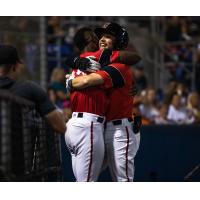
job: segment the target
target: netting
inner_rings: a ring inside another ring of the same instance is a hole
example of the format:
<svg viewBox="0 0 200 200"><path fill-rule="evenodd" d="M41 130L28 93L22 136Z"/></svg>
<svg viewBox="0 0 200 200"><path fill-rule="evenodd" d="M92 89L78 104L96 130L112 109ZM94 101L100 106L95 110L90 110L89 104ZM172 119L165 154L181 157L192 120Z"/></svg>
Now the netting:
<svg viewBox="0 0 200 200"><path fill-rule="evenodd" d="M21 98L12 95L3 91L0 91L0 163L0 181L60 181L62 177L61 176L61 168L60 145L59 138L50 127L46 122L39 114L36 110L34 104Z"/></svg>

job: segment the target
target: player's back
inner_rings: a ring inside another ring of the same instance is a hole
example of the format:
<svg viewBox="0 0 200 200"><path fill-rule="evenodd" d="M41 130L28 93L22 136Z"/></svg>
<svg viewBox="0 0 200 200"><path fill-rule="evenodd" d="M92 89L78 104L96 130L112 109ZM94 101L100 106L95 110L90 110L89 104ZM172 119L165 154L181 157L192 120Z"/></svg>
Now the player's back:
<svg viewBox="0 0 200 200"><path fill-rule="evenodd" d="M116 63L111 66L122 67L126 70L122 70L121 72L123 76L125 84L123 87L117 88L112 88L108 93L109 104L107 109L106 116L107 121L109 121L117 119L129 118L132 116L133 98L130 93L132 86L133 76L130 67L123 64Z"/></svg>

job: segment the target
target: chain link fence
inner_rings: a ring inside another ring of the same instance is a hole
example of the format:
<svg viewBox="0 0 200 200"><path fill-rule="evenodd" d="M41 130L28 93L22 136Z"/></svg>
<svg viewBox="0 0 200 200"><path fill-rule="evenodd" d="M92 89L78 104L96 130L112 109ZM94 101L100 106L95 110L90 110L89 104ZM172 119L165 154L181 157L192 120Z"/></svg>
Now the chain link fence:
<svg viewBox="0 0 200 200"><path fill-rule="evenodd" d="M33 103L23 99L19 97L14 96L4 91L0 91L0 153L0 181L62 181L61 170L60 141L58 136L56 136L54 132L48 125L40 116L36 110Z"/></svg>
<svg viewBox="0 0 200 200"><path fill-rule="evenodd" d="M21 77L23 79L32 79L38 82L39 84L40 80L40 39L40 17L30 17L26 16L28 17L0 17L0 43L15 45L19 52L21 58L23 59L24 63L24 72Z"/></svg>
<svg viewBox="0 0 200 200"><path fill-rule="evenodd" d="M40 83L43 88L47 88L48 83L52 72L55 67L61 67L68 71L64 63L66 57L73 52L73 37L75 33L80 27L87 26L94 28L98 26L102 26L105 22L112 21L116 22L127 28L130 36L130 50L134 45L141 55L143 60L144 68L148 79L149 85L159 88L164 88L171 76L171 70L168 66L176 65L172 70L178 65L176 59L172 59L170 64L165 61L166 53L169 55L168 47L176 45L167 42L165 38L166 28L166 17L130 16L85 16L39 17L25 16L27 17L1 17L0 24L0 43L5 43L14 44L19 50L21 57L24 58L25 67L25 71L22 78L35 80L36 82ZM185 72L191 81L190 86L193 90L198 85L195 80L198 69L195 58L189 63L191 66L189 71L187 66L183 66ZM193 54L196 55L197 47L198 46L200 39L189 41L192 42ZM195 22L198 29L200 18L195 18ZM187 42L182 41L180 45L183 46L187 45Z"/></svg>

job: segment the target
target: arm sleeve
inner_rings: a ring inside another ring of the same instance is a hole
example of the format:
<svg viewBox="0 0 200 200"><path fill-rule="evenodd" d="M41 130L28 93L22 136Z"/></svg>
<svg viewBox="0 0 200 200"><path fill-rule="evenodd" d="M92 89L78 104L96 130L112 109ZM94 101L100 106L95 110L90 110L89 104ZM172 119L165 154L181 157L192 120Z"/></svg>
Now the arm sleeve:
<svg viewBox="0 0 200 200"><path fill-rule="evenodd" d="M100 75L103 79L104 80L104 84L100 86L104 89L108 89L113 87L113 84L112 79L108 73L105 71L102 70L95 72Z"/></svg>
<svg viewBox="0 0 200 200"><path fill-rule="evenodd" d="M102 66L106 66L110 64L111 63L115 63L119 62L120 58L120 51L113 51L109 49L101 49L95 52L87 52L80 55L80 57L94 56L95 57L95 61L99 62L101 65Z"/></svg>
<svg viewBox="0 0 200 200"><path fill-rule="evenodd" d="M113 51L110 59L110 63L114 63L118 62L120 54L120 51Z"/></svg>
<svg viewBox="0 0 200 200"><path fill-rule="evenodd" d="M104 79L104 87L107 88L112 88L110 87L116 88L123 87L125 84L125 82L122 71L121 72L119 67L119 69L113 66L104 66L101 71L96 72L103 77L102 78Z"/></svg>
<svg viewBox="0 0 200 200"><path fill-rule="evenodd" d="M116 63L119 59L119 55L120 57L119 51L113 51L110 49L103 49L105 50L101 50L99 53L99 61L98 61L101 65L102 66L106 66L110 64L111 63Z"/></svg>
<svg viewBox="0 0 200 200"><path fill-rule="evenodd" d="M105 66L110 64L111 63L111 59L112 51L111 49L103 49L105 50L101 50L99 60L99 64L100 62L101 66Z"/></svg>

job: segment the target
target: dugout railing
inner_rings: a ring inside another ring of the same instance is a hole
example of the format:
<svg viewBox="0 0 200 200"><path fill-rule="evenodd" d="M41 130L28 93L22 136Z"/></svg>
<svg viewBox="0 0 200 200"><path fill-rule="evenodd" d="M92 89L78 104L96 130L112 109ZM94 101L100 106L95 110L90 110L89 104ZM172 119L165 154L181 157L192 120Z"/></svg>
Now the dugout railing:
<svg viewBox="0 0 200 200"><path fill-rule="evenodd" d="M35 105L31 102L19 97L17 97L7 92L0 90L0 181L62 181L61 168L60 137L54 133L54 132L44 119L40 115L36 110Z"/></svg>

